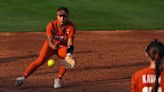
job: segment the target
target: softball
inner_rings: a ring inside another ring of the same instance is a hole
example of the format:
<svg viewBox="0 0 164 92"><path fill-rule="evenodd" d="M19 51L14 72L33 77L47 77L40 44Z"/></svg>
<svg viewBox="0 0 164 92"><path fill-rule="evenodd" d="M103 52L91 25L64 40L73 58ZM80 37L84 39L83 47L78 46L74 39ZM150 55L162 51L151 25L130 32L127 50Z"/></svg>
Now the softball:
<svg viewBox="0 0 164 92"><path fill-rule="evenodd" d="M47 66L50 67L54 66L55 65L55 61L53 59L49 59L47 63Z"/></svg>

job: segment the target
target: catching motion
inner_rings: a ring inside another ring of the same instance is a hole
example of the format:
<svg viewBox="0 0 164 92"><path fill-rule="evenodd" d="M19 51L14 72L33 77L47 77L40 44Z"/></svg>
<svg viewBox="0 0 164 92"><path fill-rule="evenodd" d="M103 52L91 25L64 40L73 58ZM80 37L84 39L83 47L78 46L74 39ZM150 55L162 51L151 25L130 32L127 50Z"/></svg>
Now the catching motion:
<svg viewBox="0 0 164 92"><path fill-rule="evenodd" d="M76 63L74 58L73 58L74 44L75 29L75 25L70 21L69 20L69 10L65 7L61 7L57 10L56 15L57 13L57 19L55 20L50 21L47 25L46 30L46 34L47 38L44 43L40 51L40 53L37 59L32 62L26 69L22 75L22 76L16 78L16 83L15 83L17 87L20 87L31 74L40 66L49 59L52 55L56 54L61 60L60 59L61 64L59 73L56 76L54 82L54 88L61 88L62 86L61 81L62 83L62 79L66 71L67 70L73 68L74 68Z"/></svg>

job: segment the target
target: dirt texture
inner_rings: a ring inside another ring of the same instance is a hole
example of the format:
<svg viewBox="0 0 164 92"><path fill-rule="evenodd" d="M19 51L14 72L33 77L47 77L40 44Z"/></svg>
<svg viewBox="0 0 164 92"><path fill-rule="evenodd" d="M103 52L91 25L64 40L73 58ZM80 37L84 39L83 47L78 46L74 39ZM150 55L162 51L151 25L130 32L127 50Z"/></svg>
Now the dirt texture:
<svg viewBox="0 0 164 92"><path fill-rule="evenodd" d="M16 77L20 76L24 71L29 64L38 57L38 55L43 43L46 38L46 34L43 32L22 32L16 33L4 32L0 33L0 92L129 92L131 83L131 77L134 72L144 67L148 66L149 63L145 56L145 52L144 51L145 47L149 42L155 38L157 38L164 42L164 31L160 30L140 31L142 30L124 31L77 31L75 39L75 48L74 55L76 56L77 64L75 68L67 71L63 79L63 88L59 89L54 89L53 87L55 75L59 70L59 60L57 56L54 55L50 58L54 58L56 61L56 66L51 68L46 65L47 61L41 66L29 77L27 79L21 88L17 88L15 85L15 81Z"/></svg>

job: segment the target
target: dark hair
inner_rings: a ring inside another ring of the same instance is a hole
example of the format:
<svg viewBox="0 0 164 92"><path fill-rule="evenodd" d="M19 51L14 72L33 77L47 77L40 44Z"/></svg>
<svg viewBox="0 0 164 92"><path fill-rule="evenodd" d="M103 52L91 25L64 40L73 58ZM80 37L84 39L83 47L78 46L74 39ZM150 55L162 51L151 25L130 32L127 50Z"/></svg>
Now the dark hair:
<svg viewBox="0 0 164 92"><path fill-rule="evenodd" d="M67 12L68 15L69 13L69 12L68 8L64 7L61 7L56 10L58 11L63 10Z"/></svg>
<svg viewBox="0 0 164 92"><path fill-rule="evenodd" d="M154 41L150 42L151 43L147 46L146 51L148 55L152 60L156 61L155 64L155 70L156 78L155 83L153 88L153 92L157 92L158 90L159 85L158 81L161 71L160 65L161 61L164 56L164 45L161 43L163 42L161 42L156 39Z"/></svg>

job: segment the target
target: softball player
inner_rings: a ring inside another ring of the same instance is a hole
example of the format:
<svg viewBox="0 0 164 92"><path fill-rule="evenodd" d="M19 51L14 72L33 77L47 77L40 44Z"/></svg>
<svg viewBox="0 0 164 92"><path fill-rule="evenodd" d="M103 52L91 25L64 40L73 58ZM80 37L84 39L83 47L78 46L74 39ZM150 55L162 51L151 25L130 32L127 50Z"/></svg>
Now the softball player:
<svg viewBox="0 0 164 92"><path fill-rule="evenodd" d="M69 16L69 11L68 9L64 7L60 7L57 11L57 20L53 20L47 24L46 31L47 38L44 43L42 47L38 58L29 65L24 72L22 76L16 78L16 86L20 87L27 78L40 66L50 57L55 53L56 55L62 59L61 62L64 62L66 57L72 57L73 50L74 48L73 44L75 32L75 26L72 22L68 20ZM69 67L69 65L65 64L60 66L60 70L56 77L54 81L54 88L61 88L61 81L64 74Z"/></svg>
<svg viewBox="0 0 164 92"><path fill-rule="evenodd" d="M163 65L164 61L163 62L164 58L164 46L161 42L156 39L153 41L147 46L146 51L146 55L150 61L150 63L149 67L147 67L133 74L131 82L131 92L164 92L164 69Z"/></svg>

